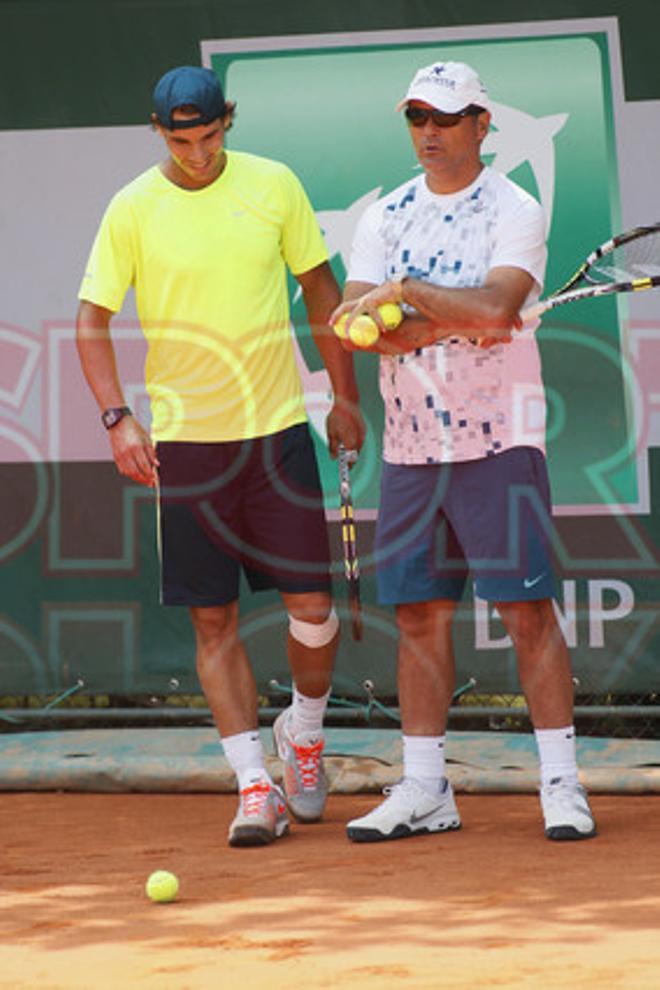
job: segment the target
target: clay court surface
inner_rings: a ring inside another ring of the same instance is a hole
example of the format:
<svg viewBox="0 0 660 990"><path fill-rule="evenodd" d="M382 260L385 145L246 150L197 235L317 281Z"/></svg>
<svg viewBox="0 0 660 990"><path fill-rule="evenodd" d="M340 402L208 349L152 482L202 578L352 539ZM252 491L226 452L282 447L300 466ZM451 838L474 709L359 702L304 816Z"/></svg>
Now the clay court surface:
<svg viewBox="0 0 660 990"><path fill-rule="evenodd" d="M269 848L229 850L224 836L236 804L232 795L188 795L4 793L0 797L0 855L3 863L0 896L0 989L5 990L157 990L321 988L386 988L602 990L656 990L660 984L660 796L594 796L592 802L601 833L594 841L556 844L543 839L535 795L458 795L464 826L460 832L371 845L351 845L344 836L344 821L374 806L374 795L332 796L323 823L293 827L290 835ZM143 883L157 867L176 872L182 889L177 903L154 905L145 898Z"/></svg>

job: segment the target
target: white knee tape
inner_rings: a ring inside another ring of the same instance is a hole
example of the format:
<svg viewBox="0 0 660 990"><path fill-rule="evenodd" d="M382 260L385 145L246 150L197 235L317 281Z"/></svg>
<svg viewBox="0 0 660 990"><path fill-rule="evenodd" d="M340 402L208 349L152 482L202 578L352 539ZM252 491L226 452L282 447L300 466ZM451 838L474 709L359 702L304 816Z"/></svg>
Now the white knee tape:
<svg viewBox="0 0 660 990"><path fill-rule="evenodd" d="M339 627L339 619L333 606L325 622L319 624L315 624L299 620L289 614L289 630L293 638L305 646L312 648L317 648L327 645L334 637Z"/></svg>

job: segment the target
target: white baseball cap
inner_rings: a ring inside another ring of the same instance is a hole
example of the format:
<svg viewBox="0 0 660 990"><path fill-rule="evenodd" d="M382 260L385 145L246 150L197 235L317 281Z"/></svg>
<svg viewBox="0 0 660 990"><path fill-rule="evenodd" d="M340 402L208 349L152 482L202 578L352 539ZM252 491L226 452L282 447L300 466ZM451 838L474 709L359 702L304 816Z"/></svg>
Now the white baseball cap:
<svg viewBox="0 0 660 990"><path fill-rule="evenodd" d="M456 113L471 105L476 105L486 110L490 109L490 103L485 89L476 72L465 63L455 62L436 62L419 70L414 77L405 96L395 107L398 112L412 100L420 100L441 111L449 113Z"/></svg>

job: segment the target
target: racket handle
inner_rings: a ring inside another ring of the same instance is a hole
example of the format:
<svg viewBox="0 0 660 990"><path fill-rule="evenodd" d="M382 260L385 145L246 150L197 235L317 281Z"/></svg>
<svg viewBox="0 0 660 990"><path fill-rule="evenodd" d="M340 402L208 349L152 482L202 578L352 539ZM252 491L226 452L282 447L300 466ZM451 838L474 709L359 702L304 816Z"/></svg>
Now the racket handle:
<svg viewBox="0 0 660 990"><path fill-rule="evenodd" d="M353 449L347 450L342 442L340 442L338 452L338 462L340 482L340 486L346 486L350 491L350 484L349 475L350 465L356 462L359 453Z"/></svg>
<svg viewBox="0 0 660 990"><path fill-rule="evenodd" d="M341 459L346 461L347 464L351 464L356 462L358 457L358 451L354 449L347 449L342 442L339 445L339 455Z"/></svg>
<svg viewBox="0 0 660 990"><path fill-rule="evenodd" d="M544 301L540 301L533 305L521 311L521 319L524 327L525 326L539 319L543 313L547 311L550 307L551 303L548 299Z"/></svg>

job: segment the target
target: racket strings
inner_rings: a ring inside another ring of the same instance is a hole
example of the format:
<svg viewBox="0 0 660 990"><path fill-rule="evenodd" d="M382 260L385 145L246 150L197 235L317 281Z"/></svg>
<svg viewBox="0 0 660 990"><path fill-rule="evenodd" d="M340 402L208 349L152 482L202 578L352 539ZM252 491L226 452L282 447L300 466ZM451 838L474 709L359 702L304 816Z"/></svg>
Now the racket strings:
<svg viewBox="0 0 660 990"><path fill-rule="evenodd" d="M593 262L585 273L585 277L590 281L627 282L643 279L660 277L660 229L653 228L634 238L619 244Z"/></svg>

